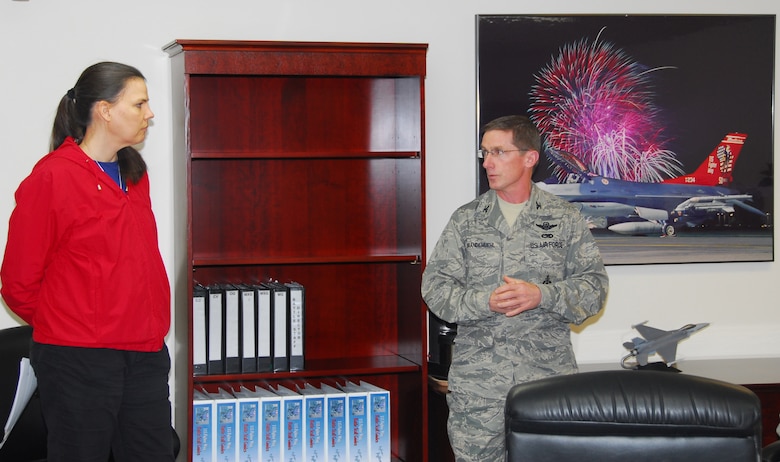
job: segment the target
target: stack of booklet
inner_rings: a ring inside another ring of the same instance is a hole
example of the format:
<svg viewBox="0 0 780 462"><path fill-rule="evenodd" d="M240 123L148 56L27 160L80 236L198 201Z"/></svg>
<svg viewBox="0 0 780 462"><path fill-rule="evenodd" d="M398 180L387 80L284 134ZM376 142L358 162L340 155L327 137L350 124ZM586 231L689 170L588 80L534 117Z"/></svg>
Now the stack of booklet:
<svg viewBox="0 0 780 462"><path fill-rule="evenodd" d="M390 462L391 456L390 395L388 390L362 382L327 385L323 383L318 387L308 383L302 384L257 386L251 389L245 387L235 390L225 387L212 392L195 389L193 398L192 453L194 462L207 462L352 461Z"/></svg>
<svg viewBox="0 0 780 462"><path fill-rule="evenodd" d="M265 282L254 284L245 283L229 284L225 283L205 285L196 283L193 289L192 311L193 317L193 375L239 374L304 370L304 287L298 283Z"/></svg>

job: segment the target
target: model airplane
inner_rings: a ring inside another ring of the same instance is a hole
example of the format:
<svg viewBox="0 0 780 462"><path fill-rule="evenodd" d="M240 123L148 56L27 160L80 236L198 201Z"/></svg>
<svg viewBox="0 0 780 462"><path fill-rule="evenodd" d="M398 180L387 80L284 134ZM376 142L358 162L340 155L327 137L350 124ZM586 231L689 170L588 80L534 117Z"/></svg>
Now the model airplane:
<svg viewBox="0 0 780 462"><path fill-rule="evenodd" d="M738 207L766 218L766 213L746 203L753 197L728 188L732 181L732 172L747 135L739 133L729 133L703 162L694 173L677 177L658 183L635 182L609 178L593 174L575 157L560 151L551 152L550 157L556 165L568 173L566 183L560 184L542 182L536 183L539 187L578 205L582 213L593 227L606 227L613 232L632 235L657 233L673 237L681 227L695 227L718 216L731 215Z"/></svg>
<svg viewBox="0 0 780 462"><path fill-rule="evenodd" d="M632 328L636 329L644 338L635 337L632 341L623 343L623 346L629 350L629 354L623 357L621 361L621 367L628 369L632 369L638 366L646 366L650 355L657 353L669 365L676 361L676 353L678 342L688 337L694 333L708 326L710 323L688 324L678 329L667 331L647 326L646 321L639 324L633 325ZM627 363L627 360L632 357L636 358L636 364Z"/></svg>

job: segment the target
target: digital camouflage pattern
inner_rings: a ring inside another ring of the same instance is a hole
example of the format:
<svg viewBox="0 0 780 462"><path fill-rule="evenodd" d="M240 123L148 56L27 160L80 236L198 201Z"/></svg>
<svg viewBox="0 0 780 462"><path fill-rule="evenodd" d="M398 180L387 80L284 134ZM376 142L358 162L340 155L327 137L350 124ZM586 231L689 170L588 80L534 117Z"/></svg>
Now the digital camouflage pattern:
<svg viewBox="0 0 780 462"><path fill-rule="evenodd" d="M449 427L451 440L468 441L466 435L454 435L452 431L472 434L476 431L473 412L466 403L472 398L483 398L500 407L500 422L483 422L484 432L498 430L503 438L503 402L512 385L554 375L576 373L577 367L570 337L570 324L580 324L603 308L608 287L608 277L597 246L580 213L572 204L533 185L529 199L511 229L499 207L495 191L491 190L456 210L440 236L423 274L421 292L430 310L442 320L458 324L448 379L450 411ZM539 285L542 297L539 307L512 317L490 311L488 303L491 292L502 283L504 274ZM476 441L472 449L482 449ZM458 460L492 460L480 458Z"/></svg>
<svg viewBox="0 0 780 462"><path fill-rule="evenodd" d="M504 462L506 454L505 447L504 416L504 400L488 399L462 393L449 393L447 397L448 408L460 410L449 415L448 426L451 446L457 462Z"/></svg>

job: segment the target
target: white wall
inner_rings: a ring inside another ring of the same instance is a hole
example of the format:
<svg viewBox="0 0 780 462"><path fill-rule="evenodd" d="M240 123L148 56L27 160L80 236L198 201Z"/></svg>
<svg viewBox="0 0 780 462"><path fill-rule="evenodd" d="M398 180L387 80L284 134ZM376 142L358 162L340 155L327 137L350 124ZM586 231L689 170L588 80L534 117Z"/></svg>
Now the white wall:
<svg viewBox="0 0 780 462"><path fill-rule="evenodd" d="M160 232L160 245L172 280L179 277L173 270L173 213L184 203L174 203L169 58L160 49L174 39L230 39L253 40L407 42L429 43L426 100L428 250L432 248L452 210L475 195L475 14L642 14L779 14L780 4L773 0L657 0L650 2L627 2L623 0L560 1L490 0L372 2L365 0L289 0L273 2L260 0L138 0L130 3L106 0L0 0L0 135L4 164L0 171L0 248L4 248L8 218L14 205L13 192L37 160L46 153L54 110L59 99L75 82L82 69L98 60L115 60L135 65L146 75L155 119L143 151L150 168L153 201ZM678 356L686 359L780 357L780 266L776 263L703 264L609 267L612 287L604 314L573 336L581 363L617 362L625 352L621 343L632 334L631 324L646 320L660 328L676 328L688 322L711 322L711 326L682 344ZM4 306L0 307L0 328L18 325L18 320ZM780 197L780 188L775 189L775 203Z"/></svg>

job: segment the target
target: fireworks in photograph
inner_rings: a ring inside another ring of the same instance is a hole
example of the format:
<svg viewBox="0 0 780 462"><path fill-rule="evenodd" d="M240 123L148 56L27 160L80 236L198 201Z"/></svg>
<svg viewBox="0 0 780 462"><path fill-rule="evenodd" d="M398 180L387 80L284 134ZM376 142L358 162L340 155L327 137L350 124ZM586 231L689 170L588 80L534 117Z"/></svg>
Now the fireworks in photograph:
<svg viewBox="0 0 780 462"><path fill-rule="evenodd" d="M536 123L543 135L543 149L534 179L538 186L575 203L588 221L607 264L773 261L772 219L773 213L773 89L775 18L767 15L709 16L566 16L479 15L477 21L478 126L505 114L526 114ZM483 169L479 166L478 193L488 188Z"/></svg>

